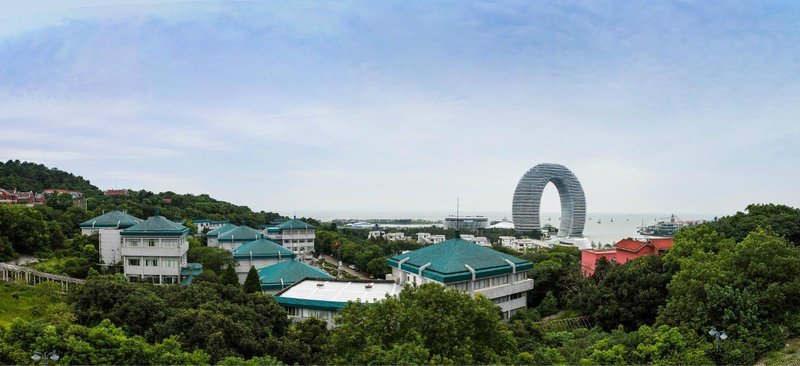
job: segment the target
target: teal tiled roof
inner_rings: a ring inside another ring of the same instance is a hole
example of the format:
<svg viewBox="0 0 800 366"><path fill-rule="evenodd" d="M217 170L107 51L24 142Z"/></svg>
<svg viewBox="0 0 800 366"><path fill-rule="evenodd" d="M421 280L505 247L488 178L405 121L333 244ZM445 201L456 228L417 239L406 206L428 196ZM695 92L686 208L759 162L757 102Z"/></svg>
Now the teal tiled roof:
<svg viewBox="0 0 800 366"><path fill-rule="evenodd" d="M236 242L247 242L263 238L266 236L263 233L247 226L239 226L231 230L223 232L218 234L218 240L222 242L223 241Z"/></svg>
<svg viewBox="0 0 800 366"><path fill-rule="evenodd" d="M209 231L206 235L208 237L216 237L220 234L238 228L238 226L228 223L227 223L222 226L213 230Z"/></svg>
<svg viewBox="0 0 800 366"><path fill-rule="evenodd" d="M79 225L82 228L116 228L125 229L143 221L140 219L123 212L116 210L114 210L84 222Z"/></svg>
<svg viewBox="0 0 800 366"><path fill-rule="evenodd" d="M275 227L279 230L287 230L310 229L314 229L314 226L297 219L294 219L287 221L280 224Z"/></svg>
<svg viewBox="0 0 800 366"><path fill-rule="evenodd" d="M263 290L279 290L287 287L305 278L335 278L323 270L313 266L293 260L290 260L263 267L257 271L258 272Z"/></svg>
<svg viewBox="0 0 800 366"><path fill-rule="evenodd" d="M296 256L292 251L266 239L259 239L247 243L239 247L232 252L235 259L247 259L252 258L256 259L273 258L293 258Z"/></svg>
<svg viewBox="0 0 800 366"><path fill-rule="evenodd" d="M511 273L513 268L506 260L510 261L515 264L517 272L532 269L534 264L525 260L458 238L454 238L413 251L388 258L386 262L389 267L397 268L400 261L407 259L402 264L402 269L412 273L418 273L420 268L430 263L422 272L423 277L429 278L444 283L450 283L471 280L472 274L465 265L471 267L476 273L476 278L488 277Z"/></svg>
<svg viewBox="0 0 800 366"><path fill-rule="evenodd" d="M120 232L122 236L182 236L189 233L189 229L180 224L167 219L165 217L158 215L160 216L151 216L146 220L136 224Z"/></svg>

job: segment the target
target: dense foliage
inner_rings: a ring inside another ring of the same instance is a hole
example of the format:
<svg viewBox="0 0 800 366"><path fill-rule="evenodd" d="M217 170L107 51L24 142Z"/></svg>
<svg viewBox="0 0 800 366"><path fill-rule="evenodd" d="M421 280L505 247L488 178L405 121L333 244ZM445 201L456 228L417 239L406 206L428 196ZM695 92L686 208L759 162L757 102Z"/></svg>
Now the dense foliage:
<svg viewBox="0 0 800 366"><path fill-rule="evenodd" d="M30 162L21 162L18 160L10 160L5 163L0 162L0 188L9 189L16 189L19 191L32 191L36 193L40 193L47 189L65 189L81 191L86 194L94 193L99 194L100 190L82 177L71 174L60 170L56 168L49 168L43 165Z"/></svg>
<svg viewBox="0 0 800 366"><path fill-rule="evenodd" d="M498 310L489 300L481 296L474 299L466 293L445 289L442 285L426 284L419 287L406 287L397 298L389 298L370 306L350 304L343 310L331 337L330 348L333 364L475 364L508 363L516 347L514 338L501 322Z"/></svg>

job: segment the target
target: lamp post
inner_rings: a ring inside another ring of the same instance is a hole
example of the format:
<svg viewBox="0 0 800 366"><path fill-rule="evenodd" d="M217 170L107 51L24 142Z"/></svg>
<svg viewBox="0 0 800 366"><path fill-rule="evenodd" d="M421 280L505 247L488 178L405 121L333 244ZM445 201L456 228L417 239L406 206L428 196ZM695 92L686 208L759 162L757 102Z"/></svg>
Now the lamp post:
<svg viewBox="0 0 800 366"><path fill-rule="evenodd" d="M53 361L54 362L58 361L60 357L56 351L51 351L53 352L44 352L42 353L38 352L34 352L31 358L34 362L35 363L41 360L42 360L42 364L46 366L48 363L48 359Z"/></svg>
<svg viewBox="0 0 800 366"><path fill-rule="evenodd" d="M709 331L708 334L715 337L715 349L718 350L719 348L720 340L725 340L729 337L728 336L724 331L719 331L712 327Z"/></svg>

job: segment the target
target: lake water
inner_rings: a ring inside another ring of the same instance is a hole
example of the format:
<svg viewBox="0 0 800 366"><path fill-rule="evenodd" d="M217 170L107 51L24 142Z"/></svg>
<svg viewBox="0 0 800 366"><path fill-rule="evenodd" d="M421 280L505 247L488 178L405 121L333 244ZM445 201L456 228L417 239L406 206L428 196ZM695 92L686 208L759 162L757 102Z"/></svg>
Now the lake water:
<svg viewBox="0 0 800 366"><path fill-rule="evenodd" d="M594 242L605 244L612 244L622 239L630 237L642 237L636 231L643 225L652 225L660 221L668 221L671 213L651 213L647 214L635 213L588 213L583 236ZM354 219L368 222L372 219L415 219L439 221L452 214L448 212L420 211L396 212L354 211L346 212L321 211L304 213L301 215L324 221L330 221L334 219ZM464 212L461 216L487 216L491 222L506 219L511 222L511 212ZM559 212L541 212L542 225L549 224L557 228L560 224ZM715 215L675 213L677 217L686 220L712 220Z"/></svg>

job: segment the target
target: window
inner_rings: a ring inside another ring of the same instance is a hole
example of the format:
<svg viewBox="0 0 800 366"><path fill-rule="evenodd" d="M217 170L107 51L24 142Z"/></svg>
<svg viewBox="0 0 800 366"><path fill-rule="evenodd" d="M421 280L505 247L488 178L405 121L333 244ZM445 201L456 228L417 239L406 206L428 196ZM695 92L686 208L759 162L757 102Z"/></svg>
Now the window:
<svg viewBox="0 0 800 366"><path fill-rule="evenodd" d="M521 298L523 295L523 293L521 292L519 293L517 293L509 295L509 300L512 300Z"/></svg>
<svg viewBox="0 0 800 366"><path fill-rule="evenodd" d="M167 267L174 268L178 267L179 261L178 259L169 258L165 258L163 259L162 260L162 267Z"/></svg>
<svg viewBox="0 0 800 366"><path fill-rule="evenodd" d="M145 259L145 266L154 266L152 267L158 266L158 259L156 258L152 258L148 259Z"/></svg>
<svg viewBox="0 0 800 366"><path fill-rule="evenodd" d="M139 266L140 264L140 259L128 259L128 265L131 266Z"/></svg>
<svg viewBox="0 0 800 366"><path fill-rule="evenodd" d="M521 273L516 273L514 276L514 281L517 282L527 279L527 273L525 272L519 272Z"/></svg>
<svg viewBox="0 0 800 366"><path fill-rule="evenodd" d="M509 279L509 276L505 275L503 276L498 276L490 278L490 286L494 287L495 286L504 285L502 284L507 284Z"/></svg>
<svg viewBox="0 0 800 366"><path fill-rule="evenodd" d="M448 285L448 288L452 288L461 291L467 291L468 289L468 282L458 282L460 283L456 283Z"/></svg>
<svg viewBox="0 0 800 366"><path fill-rule="evenodd" d="M156 240L154 239L148 239L147 242L147 246L150 247L155 247L156 245Z"/></svg>
<svg viewBox="0 0 800 366"><path fill-rule="evenodd" d="M174 248L178 246L178 240L176 239L162 239L161 241L162 247L169 248Z"/></svg>
<svg viewBox="0 0 800 366"><path fill-rule="evenodd" d="M129 247L138 247L139 245L139 241L138 239L135 239L131 240L126 240L126 245Z"/></svg>
<svg viewBox="0 0 800 366"><path fill-rule="evenodd" d="M474 289L476 290L488 287L490 286L490 279L479 279L481 280L476 280L474 283Z"/></svg>

